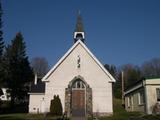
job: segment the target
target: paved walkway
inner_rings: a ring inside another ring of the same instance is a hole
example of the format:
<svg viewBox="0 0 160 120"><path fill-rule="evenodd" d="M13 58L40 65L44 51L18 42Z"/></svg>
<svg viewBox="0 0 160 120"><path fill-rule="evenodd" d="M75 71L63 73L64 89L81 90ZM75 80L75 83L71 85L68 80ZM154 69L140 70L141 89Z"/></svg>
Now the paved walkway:
<svg viewBox="0 0 160 120"><path fill-rule="evenodd" d="M84 117L72 117L71 120L86 120L86 118Z"/></svg>

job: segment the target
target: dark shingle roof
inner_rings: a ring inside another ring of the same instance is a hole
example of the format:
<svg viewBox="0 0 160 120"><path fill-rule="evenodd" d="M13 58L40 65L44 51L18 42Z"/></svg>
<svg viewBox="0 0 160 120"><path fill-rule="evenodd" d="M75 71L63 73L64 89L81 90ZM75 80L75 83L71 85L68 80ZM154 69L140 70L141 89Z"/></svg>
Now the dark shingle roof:
<svg viewBox="0 0 160 120"><path fill-rule="evenodd" d="M0 88L0 96L5 94L3 92L2 89L2 88Z"/></svg>
<svg viewBox="0 0 160 120"><path fill-rule="evenodd" d="M144 78L142 78L138 80L131 84L127 86L126 85L125 91L126 91L141 83L144 82L142 81L147 79Z"/></svg>
<svg viewBox="0 0 160 120"><path fill-rule="evenodd" d="M40 80L42 79L38 79L36 86L33 82L31 85L31 89L30 93L45 93L45 83Z"/></svg>

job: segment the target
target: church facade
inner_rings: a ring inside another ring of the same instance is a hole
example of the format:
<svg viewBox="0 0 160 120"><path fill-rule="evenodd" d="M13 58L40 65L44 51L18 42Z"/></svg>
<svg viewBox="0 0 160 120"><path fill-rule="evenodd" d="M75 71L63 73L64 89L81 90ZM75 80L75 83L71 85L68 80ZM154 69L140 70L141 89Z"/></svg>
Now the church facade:
<svg viewBox="0 0 160 120"><path fill-rule="evenodd" d="M31 88L29 104L29 112L32 113L37 113L37 112L41 113L50 112L50 104L52 99L54 95L58 95L60 99L62 104L63 112L66 112L68 117L85 116L90 116L94 115L107 116L113 114L113 110L112 87L112 83L116 81L112 76L104 67L99 61L87 47L84 42L85 42L85 36L82 22L80 14L77 20L76 28L74 34L74 44L65 54L54 66L42 79L41 85L42 86L38 87L38 82Z"/></svg>

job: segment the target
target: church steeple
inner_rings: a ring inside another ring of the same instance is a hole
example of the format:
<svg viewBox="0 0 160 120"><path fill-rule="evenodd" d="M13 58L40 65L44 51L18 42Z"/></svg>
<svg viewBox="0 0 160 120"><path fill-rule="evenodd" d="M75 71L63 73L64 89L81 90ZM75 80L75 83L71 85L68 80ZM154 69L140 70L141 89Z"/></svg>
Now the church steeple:
<svg viewBox="0 0 160 120"><path fill-rule="evenodd" d="M84 41L84 30L82 20L82 18L80 14L80 10L77 17L76 29L75 27L74 36L74 43L75 43L80 39L83 43Z"/></svg>
<svg viewBox="0 0 160 120"><path fill-rule="evenodd" d="M80 10L77 17L77 20L75 32L84 32L82 20L82 18L80 14Z"/></svg>

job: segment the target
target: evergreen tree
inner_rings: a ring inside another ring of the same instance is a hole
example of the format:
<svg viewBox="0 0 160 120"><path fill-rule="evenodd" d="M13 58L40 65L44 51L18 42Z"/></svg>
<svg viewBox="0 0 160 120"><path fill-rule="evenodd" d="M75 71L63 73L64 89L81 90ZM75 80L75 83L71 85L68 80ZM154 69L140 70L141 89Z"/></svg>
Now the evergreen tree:
<svg viewBox="0 0 160 120"><path fill-rule="evenodd" d="M117 69L115 65L111 65L105 64L104 66L106 70L108 70L109 73L116 79L118 74Z"/></svg>
<svg viewBox="0 0 160 120"><path fill-rule="evenodd" d="M50 113L54 115L56 114L56 108L55 110L56 106L55 108L56 104L56 101L55 103L56 99L56 98L55 94L52 100L51 99L50 109Z"/></svg>
<svg viewBox="0 0 160 120"><path fill-rule="evenodd" d="M122 81L122 75L120 70L117 75L117 78L115 83L113 83L113 94L115 98L120 98L121 100L122 95L122 91L121 93L122 89L122 85L121 87Z"/></svg>
<svg viewBox="0 0 160 120"><path fill-rule="evenodd" d="M0 5L0 88L3 84L4 73L2 61L3 54L4 44L3 37L2 24L2 11L1 2Z"/></svg>
<svg viewBox="0 0 160 120"><path fill-rule="evenodd" d="M61 116L62 114L62 110L63 112L62 107L61 101L58 94L57 96L57 115Z"/></svg>
<svg viewBox="0 0 160 120"><path fill-rule="evenodd" d="M1 4L0 2L0 58L2 58L3 51L4 45L3 37L2 24L2 12L3 14Z"/></svg>
<svg viewBox="0 0 160 120"><path fill-rule="evenodd" d="M62 114L62 110L63 112L62 107L61 101L58 95L56 97L54 94L54 99L51 100L50 111L51 114L55 116L61 116Z"/></svg>
<svg viewBox="0 0 160 120"><path fill-rule="evenodd" d="M32 79L33 81L33 72L31 68L29 63L28 58L26 55L26 51L25 42L23 41L23 37L21 33L17 33L16 37L12 40L11 45L8 45L6 48L4 56L4 65L6 66L5 69L5 78L7 85L8 86L11 97L11 104L12 106L16 103L14 102L24 102L27 97L27 93L29 89L29 83Z"/></svg>

